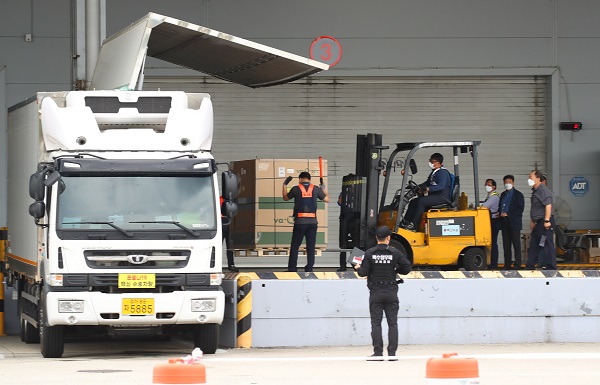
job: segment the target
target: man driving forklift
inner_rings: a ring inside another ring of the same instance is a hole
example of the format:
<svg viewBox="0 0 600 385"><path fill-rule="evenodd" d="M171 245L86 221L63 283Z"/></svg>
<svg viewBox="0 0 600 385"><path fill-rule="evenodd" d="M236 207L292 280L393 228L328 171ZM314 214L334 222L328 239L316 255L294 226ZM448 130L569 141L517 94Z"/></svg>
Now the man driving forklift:
<svg viewBox="0 0 600 385"><path fill-rule="evenodd" d="M451 203L452 179L449 171L443 167L443 155L439 153L433 153L429 160L429 166L432 170L425 182L419 185L420 188L419 197L411 200L405 215L401 223L402 227L408 230L415 231L419 228L421 218L425 210L435 206L447 203Z"/></svg>

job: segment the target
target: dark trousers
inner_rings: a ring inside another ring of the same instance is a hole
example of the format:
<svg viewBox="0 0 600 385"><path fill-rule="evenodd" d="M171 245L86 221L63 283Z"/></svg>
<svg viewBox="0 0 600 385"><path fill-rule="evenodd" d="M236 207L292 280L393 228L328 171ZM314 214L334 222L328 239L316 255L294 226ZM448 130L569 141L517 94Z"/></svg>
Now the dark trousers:
<svg viewBox="0 0 600 385"><path fill-rule="evenodd" d="M498 259L499 255L498 240L498 234L500 230L501 226L500 219L498 218L492 218L491 221L492 238L491 261L490 268L494 269L498 269Z"/></svg>
<svg viewBox="0 0 600 385"><path fill-rule="evenodd" d="M416 229L418 229L420 225L421 217L425 210L433 206L448 203L447 199L440 195L430 195L411 200L408 207L405 217L407 220L412 222Z"/></svg>
<svg viewBox="0 0 600 385"><path fill-rule="evenodd" d="M383 351L382 322L384 311L387 320L388 328L388 355L392 356L396 354L398 343L398 329L397 320L399 307L398 292L398 285L389 285L391 286L374 287L370 289L369 307L371 322L371 334L374 350L374 354L378 355L382 355Z"/></svg>
<svg viewBox="0 0 600 385"><path fill-rule="evenodd" d="M549 270L557 270L556 259L556 249L554 244L553 231L550 229L555 226L554 218L551 216L551 228L546 230L543 219L537 221L535 226L531 233L530 245L528 253L527 268L534 269L541 250L544 249L544 255L541 264L542 267ZM542 236L547 236L543 246L539 246Z"/></svg>
<svg viewBox="0 0 600 385"><path fill-rule="evenodd" d="M223 240L225 241L227 260L228 266L230 266L234 265L234 257L233 250L230 250L229 230L229 226L228 224L226 225L222 225L222 230Z"/></svg>
<svg viewBox="0 0 600 385"><path fill-rule="evenodd" d="M340 252L339 257L339 262L340 268L346 268L347 264L347 262L346 260L347 256L346 252Z"/></svg>
<svg viewBox="0 0 600 385"><path fill-rule="evenodd" d="M515 268L520 268L522 263L522 258L520 234L520 230L512 230L509 222L505 219L501 219L501 227L503 244L504 256L504 264L505 268L510 268L512 263L512 250L514 247L514 264Z"/></svg>
<svg viewBox="0 0 600 385"><path fill-rule="evenodd" d="M298 224L294 223L290 253L288 263L288 271L297 271L297 267L298 251L303 239L306 238L306 243L307 263L305 267L305 272L312 272L315 258L315 250L317 229L318 225L316 224Z"/></svg>

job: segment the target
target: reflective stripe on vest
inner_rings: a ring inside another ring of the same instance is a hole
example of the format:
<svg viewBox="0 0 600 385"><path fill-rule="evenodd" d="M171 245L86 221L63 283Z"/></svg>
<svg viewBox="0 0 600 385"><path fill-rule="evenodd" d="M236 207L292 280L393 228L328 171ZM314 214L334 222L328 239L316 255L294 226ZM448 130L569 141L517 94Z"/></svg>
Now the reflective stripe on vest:
<svg viewBox="0 0 600 385"><path fill-rule="evenodd" d="M302 196L302 200L311 200L312 202L313 197L313 193L314 185L310 183L307 190L304 185L300 183L298 186L301 192ZM297 218L316 218L316 213L314 212L297 212L296 215ZM305 207L310 209L306 203L304 206ZM316 208L315 206L315 210L316 212Z"/></svg>
<svg viewBox="0 0 600 385"><path fill-rule="evenodd" d="M299 212L297 215L298 218L315 218L316 216L316 214L314 213L309 213Z"/></svg>
<svg viewBox="0 0 600 385"><path fill-rule="evenodd" d="M300 189L303 198L312 198L313 195L312 195L314 187L314 185L312 184L310 184L308 190L306 190L304 186L301 184L297 185Z"/></svg>

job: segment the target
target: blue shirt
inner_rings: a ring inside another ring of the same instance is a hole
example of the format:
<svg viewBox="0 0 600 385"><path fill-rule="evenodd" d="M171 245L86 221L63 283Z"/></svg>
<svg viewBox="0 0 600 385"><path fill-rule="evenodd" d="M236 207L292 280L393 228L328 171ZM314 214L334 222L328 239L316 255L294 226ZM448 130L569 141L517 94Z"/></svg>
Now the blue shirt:
<svg viewBox="0 0 600 385"><path fill-rule="evenodd" d="M511 201L514 194L514 188L511 188L513 189L508 190L504 197L501 199L500 206L500 213L508 213L509 211Z"/></svg>
<svg viewBox="0 0 600 385"><path fill-rule="evenodd" d="M440 195L444 197L449 200L451 200L451 179L449 171L442 167L431 171L427 181L420 186L425 186L429 188L429 195Z"/></svg>

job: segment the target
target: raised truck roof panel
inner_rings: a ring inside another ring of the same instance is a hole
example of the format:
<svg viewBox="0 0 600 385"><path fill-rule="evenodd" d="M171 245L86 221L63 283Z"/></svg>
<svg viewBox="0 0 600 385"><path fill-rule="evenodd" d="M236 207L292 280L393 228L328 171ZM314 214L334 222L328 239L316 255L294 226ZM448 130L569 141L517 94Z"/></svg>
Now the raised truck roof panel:
<svg viewBox="0 0 600 385"><path fill-rule="evenodd" d="M290 82L329 68L326 64L208 28L154 13L149 14L109 38L103 43L93 78L89 89L136 89L146 56L153 57L231 82L254 88L271 86Z"/></svg>

